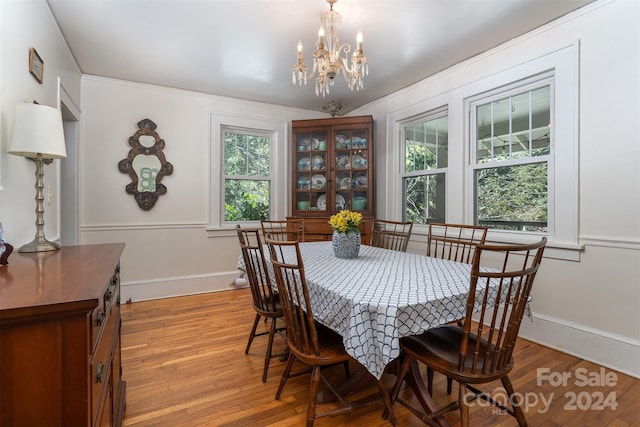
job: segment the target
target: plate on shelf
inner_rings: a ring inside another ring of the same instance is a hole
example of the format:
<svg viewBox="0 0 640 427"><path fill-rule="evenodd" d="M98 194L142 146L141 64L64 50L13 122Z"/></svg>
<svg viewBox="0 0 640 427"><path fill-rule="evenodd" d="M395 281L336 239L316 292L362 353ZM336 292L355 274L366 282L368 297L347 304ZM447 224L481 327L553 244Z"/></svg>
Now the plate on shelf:
<svg viewBox="0 0 640 427"><path fill-rule="evenodd" d="M320 170L325 168L325 164L324 157L320 155L316 155L312 157L311 161L312 169L315 170Z"/></svg>
<svg viewBox="0 0 640 427"><path fill-rule="evenodd" d="M303 138L298 141L297 146L298 151L308 151L310 148L310 142L308 138Z"/></svg>
<svg viewBox="0 0 640 427"><path fill-rule="evenodd" d="M326 185L326 180L325 176L320 174L316 174L311 177L311 188L314 189L324 189Z"/></svg>
<svg viewBox="0 0 640 427"><path fill-rule="evenodd" d="M327 195L323 194L318 197L316 205L318 210L326 210L326 196Z"/></svg>
<svg viewBox="0 0 640 427"><path fill-rule="evenodd" d="M337 157L336 162L336 167L339 169L349 169L350 167L349 155L342 155Z"/></svg>
<svg viewBox="0 0 640 427"><path fill-rule="evenodd" d="M354 155L351 162L353 168L366 168L367 166L367 159L359 155Z"/></svg>
<svg viewBox="0 0 640 427"><path fill-rule="evenodd" d="M352 182L350 177L348 176L342 178L338 178L337 182L338 182L339 189L343 190L347 190L351 188Z"/></svg>
<svg viewBox="0 0 640 427"><path fill-rule="evenodd" d="M326 144L324 140L320 140L317 138L312 138L311 146L312 150L318 150L322 151L326 149Z"/></svg>
<svg viewBox="0 0 640 427"><path fill-rule="evenodd" d="M336 194L336 209L341 210L346 209L346 202L343 196L339 194ZM327 195L323 194L318 197L317 202L317 209L320 210L326 210L326 196Z"/></svg>
<svg viewBox="0 0 640 427"><path fill-rule="evenodd" d="M367 175L366 173L357 173L353 178L352 184L354 188L360 188L367 187L368 184Z"/></svg>

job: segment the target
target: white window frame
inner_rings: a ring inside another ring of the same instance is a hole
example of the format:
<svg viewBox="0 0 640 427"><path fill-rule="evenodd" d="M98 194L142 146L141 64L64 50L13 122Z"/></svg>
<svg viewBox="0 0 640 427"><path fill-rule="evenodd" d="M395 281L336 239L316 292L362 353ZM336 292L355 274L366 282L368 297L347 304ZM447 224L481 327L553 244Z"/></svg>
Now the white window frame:
<svg viewBox="0 0 640 427"><path fill-rule="evenodd" d="M287 123L255 118L216 113L211 113L210 121L209 168L209 184L207 193L208 217L207 231L221 230L226 231L234 228L238 222L225 222L224 217L224 170L223 166L224 156L224 132L236 131L269 136L271 140L270 178L271 182L269 208L269 214L271 218L282 218L286 217L287 195L287 186L286 175L288 137L287 136ZM259 226L259 221L242 221L243 226Z"/></svg>
<svg viewBox="0 0 640 427"><path fill-rule="evenodd" d="M512 68L477 81L468 86L472 92L465 98L466 128L465 135L468 159L471 159L471 150L475 148L472 141L471 114L476 114L471 109L471 102L477 98L478 94L491 92L505 86L505 82L509 84L534 78L553 76L554 85L552 97L551 114L553 155L548 164L548 174L553 181L549 182L548 217L548 243L545 256L568 260L579 261L579 251L584 247L579 242L578 190L579 176L579 159L578 155L579 135L579 42L571 45ZM540 233L510 232L503 230L489 230L487 241L507 242L539 239ZM468 171L466 181L465 191L467 202L466 219L470 224L474 218L474 190L473 173Z"/></svg>
<svg viewBox="0 0 640 427"><path fill-rule="evenodd" d="M258 175L254 176L242 175L226 175L224 172L224 165L220 164L222 176L220 181L221 189L220 187L221 201L220 199L221 219L223 225L235 225L236 223L247 224L257 223L255 220L243 221L228 221L225 219L226 209L226 181L230 179L233 180L264 181L268 182L269 192L269 213L272 209L272 199L271 195L275 186L273 177L275 172L272 167L272 153L274 149L274 144L276 136L275 132L258 129L251 129L226 126L221 126L222 144L222 149L221 156L223 161L226 161L225 157L224 142L224 134L226 133L265 138L269 138L269 175Z"/></svg>
<svg viewBox="0 0 640 427"><path fill-rule="evenodd" d="M543 163L547 165L547 229L553 231L555 222L555 207L554 200L555 182L553 165L555 153L555 140L554 136L555 128L554 118L555 118L554 104L555 84L553 72L547 72L537 76L473 97L468 100L469 118L469 130L470 134L469 141L469 173L470 185L469 189L472 199L469 205L473 208L469 218L477 224L476 212L477 200L475 177L476 171L489 168L510 167ZM477 129L476 114L478 106L483 105L512 96L519 95L531 90L538 89L545 86L550 86L550 121L549 125L550 153L545 155L512 159L497 162L477 163ZM527 234L527 232L490 229L492 233L497 236L501 234ZM549 231L545 233L529 233L533 235L550 235Z"/></svg>
<svg viewBox="0 0 640 427"><path fill-rule="evenodd" d="M401 200L402 200L401 215L402 220L406 220L405 217L406 212L404 178L427 176L435 176L440 174L444 174L445 186L444 204L443 208L446 216L447 208L447 194L448 182L447 184L449 159L447 157L447 167L429 168L419 171L405 172L406 137L403 130L408 126L448 117L448 110L446 106L442 106L426 113L403 120L398 123L400 147L400 164L399 168L401 185L400 184ZM447 147L448 145L448 136L447 138Z"/></svg>

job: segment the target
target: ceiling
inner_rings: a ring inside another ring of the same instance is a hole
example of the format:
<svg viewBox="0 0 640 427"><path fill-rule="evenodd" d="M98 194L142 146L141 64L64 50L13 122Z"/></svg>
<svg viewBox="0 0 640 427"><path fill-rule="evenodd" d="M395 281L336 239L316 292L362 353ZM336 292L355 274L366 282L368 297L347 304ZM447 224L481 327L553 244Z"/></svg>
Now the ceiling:
<svg viewBox="0 0 640 427"><path fill-rule="evenodd" d="M354 45L356 33L361 30L364 36L364 52L369 58L369 72L362 91L350 91L340 75L326 98L315 96L313 79L304 87L293 86L291 79L291 69L296 59L296 46L299 39L305 47L304 58L310 69L321 15L330 6L323 0L46 0L82 72L88 74L164 86L318 111L330 100L340 101L343 106L340 115L394 92L538 27L587 4L594 0L341 0L333 7L344 16L339 34L341 41Z"/></svg>

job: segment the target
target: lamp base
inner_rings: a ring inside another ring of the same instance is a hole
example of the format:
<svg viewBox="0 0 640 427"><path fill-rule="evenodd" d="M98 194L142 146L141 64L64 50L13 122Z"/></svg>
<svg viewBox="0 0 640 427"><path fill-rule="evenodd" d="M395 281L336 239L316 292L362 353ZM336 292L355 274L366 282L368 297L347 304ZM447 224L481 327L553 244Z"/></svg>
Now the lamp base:
<svg viewBox="0 0 640 427"><path fill-rule="evenodd" d="M56 243L49 241L43 237L41 238L36 238L31 242L24 245L20 247L18 251L22 253L42 252L49 251L60 250L60 245Z"/></svg>

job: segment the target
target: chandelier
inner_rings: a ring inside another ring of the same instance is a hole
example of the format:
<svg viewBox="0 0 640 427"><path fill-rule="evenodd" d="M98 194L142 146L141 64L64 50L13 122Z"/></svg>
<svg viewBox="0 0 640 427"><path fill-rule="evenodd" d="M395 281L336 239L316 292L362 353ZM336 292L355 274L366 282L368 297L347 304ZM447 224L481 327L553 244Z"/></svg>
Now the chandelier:
<svg viewBox="0 0 640 427"><path fill-rule="evenodd" d="M297 46L297 62L292 68L292 81L299 86L306 85L307 81L315 76L315 93L324 97L330 92L330 87L334 85L334 80L341 72L350 90L362 90L364 76L368 75L368 62L367 57L363 55L362 42L362 34L358 31L356 48L349 60L351 46L345 43L341 45L336 31L342 19L341 14L333 10L333 5L339 0L326 0L330 5L330 10L322 14L320 18L322 24L318 32L318 39L313 56L314 60L312 72L307 75L307 67L304 62L301 41Z"/></svg>

